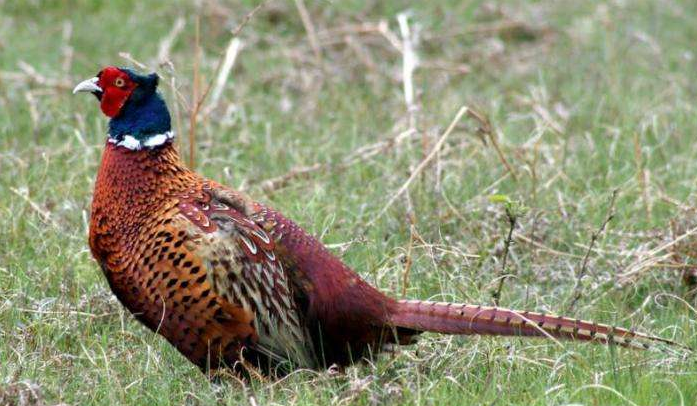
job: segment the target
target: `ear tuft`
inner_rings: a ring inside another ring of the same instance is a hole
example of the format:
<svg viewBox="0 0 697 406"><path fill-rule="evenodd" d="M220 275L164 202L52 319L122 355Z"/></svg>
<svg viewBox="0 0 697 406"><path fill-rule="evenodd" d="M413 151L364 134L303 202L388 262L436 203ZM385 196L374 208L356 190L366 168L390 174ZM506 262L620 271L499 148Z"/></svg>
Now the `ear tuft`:
<svg viewBox="0 0 697 406"><path fill-rule="evenodd" d="M148 74L142 74L132 69L123 67L125 68L118 68L122 71L128 74L128 75L134 82L138 84L141 89L154 91L158 87L159 77L155 72Z"/></svg>
<svg viewBox="0 0 697 406"><path fill-rule="evenodd" d="M159 77L157 73L156 72L150 73L152 74L147 75L147 79L149 83L149 85L153 87L153 88L157 88L159 81Z"/></svg>

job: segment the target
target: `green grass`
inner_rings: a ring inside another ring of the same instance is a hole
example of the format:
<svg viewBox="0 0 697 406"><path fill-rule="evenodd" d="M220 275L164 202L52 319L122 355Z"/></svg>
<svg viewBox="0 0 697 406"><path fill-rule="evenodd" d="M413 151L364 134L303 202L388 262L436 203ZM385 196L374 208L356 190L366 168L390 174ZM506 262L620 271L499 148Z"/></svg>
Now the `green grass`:
<svg viewBox="0 0 697 406"><path fill-rule="evenodd" d="M516 240L507 263L516 276L505 284L502 305L561 313L565 308L592 234L604 220L613 189L619 189L615 215L591 253L582 296L571 316L634 327L696 346L695 313L678 269L662 266L646 268L627 286L615 283L634 261L668 253L650 251L665 243L694 226L697 164L695 95L697 91L697 8L692 1L660 0L577 2L538 1L485 2L472 0L440 2L306 2L318 32L353 23L387 21L392 32L399 36L395 14L409 7L422 32L417 51L423 64L414 75L420 109L416 117L421 136L343 170L317 172L270 193L261 188L262 181L314 163L336 163L355 149L384 140L405 129L406 111L400 83L401 57L379 33L353 37L370 61L365 63L340 35L322 47L322 67L318 66L293 2L270 1L240 33L244 44L219 107L198 126L196 170L233 188L243 185L254 198L267 202L318 236L365 278L390 294L401 296L404 264L410 241L406 198L399 198L380 219L376 216L415 168L463 105L475 108L491 118L501 149L517 175L509 177L492 145L476 136L476 123L465 118L437 158L411 186L408 193L421 240L414 244L407 297L488 303L500 266L507 227L503 208L487 200L492 193L506 194L531 208L516 230L548 249ZM256 3L252 1L202 1L200 9L187 2L96 2L75 0L67 7L61 2L0 2L0 404L36 393L39 404L366 404L505 404L670 405L697 403L697 365L694 358L597 346L532 340L426 335L417 345L349 369L341 375L300 371L279 382L213 385L162 339L135 322L116 301L88 251L86 237L92 187L107 126L92 97L72 97L69 87L109 64L129 64L117 54L123 50L154 67L159 45L179 15L186 17L185 29L175 40L171 55L177 82L186 98L191 94L195 15L200 15L203 76L210 79L230 32ZM24 80L21 61L61 87ZM475 31L513 19L534 30ZM691 261L689 243L676 246L686 254L659 262ZM169 86L162 86L171 105L175 99ZM469 75L450 69L467 63ZM543 115L559 124L555 131ZM162 67L167 82L173 73Z"/></svg>

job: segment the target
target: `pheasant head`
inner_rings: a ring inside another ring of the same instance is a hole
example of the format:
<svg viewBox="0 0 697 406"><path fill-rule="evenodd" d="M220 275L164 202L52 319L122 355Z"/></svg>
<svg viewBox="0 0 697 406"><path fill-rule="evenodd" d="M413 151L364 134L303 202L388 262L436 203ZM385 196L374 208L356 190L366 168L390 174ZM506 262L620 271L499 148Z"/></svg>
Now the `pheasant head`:
<svg viewBox="0 0 697 406"><path fill-rule="evenodd" d="M141 74L127 68L119 68L110 65L100 71L96 76L80 83L74 88L73 93L84 92L92 93L99 100L102 112L111 119L109 123L109 142L133 150L158 147L170 141L174 135L171 129L171 118L164 100L157 90L158 78L157 73Z"/></svg>

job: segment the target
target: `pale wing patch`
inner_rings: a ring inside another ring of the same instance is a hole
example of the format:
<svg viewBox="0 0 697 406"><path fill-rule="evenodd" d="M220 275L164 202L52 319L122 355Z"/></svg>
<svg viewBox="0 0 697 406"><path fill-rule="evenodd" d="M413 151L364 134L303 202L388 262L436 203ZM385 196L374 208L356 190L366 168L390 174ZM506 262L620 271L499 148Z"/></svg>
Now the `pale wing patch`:
<svg viewBox="0 0 697 406"><path fill-rule="evenodd" d="M238 305L255 315L254 325L258 338L257 346L266 354L280 360L289 360L299 367L310 367L316 364L315 357L310 346L309 334L300 320L297 308L290 298L290 290L287 276L280 263L276 261L272 251L263 250L254 241L250 231L240 226L238 221L216 214L211 221L217 229L211 232L203 232L195 225L182 216L188 223L190 228L200 239L197 250L204 261L209 281L214 291L232 304ZM256 230L255 237L266 243L270 242L270 237L261 230ZM259 251L263 251L262 260L251 260L249 254L258 257Z"/></svg>

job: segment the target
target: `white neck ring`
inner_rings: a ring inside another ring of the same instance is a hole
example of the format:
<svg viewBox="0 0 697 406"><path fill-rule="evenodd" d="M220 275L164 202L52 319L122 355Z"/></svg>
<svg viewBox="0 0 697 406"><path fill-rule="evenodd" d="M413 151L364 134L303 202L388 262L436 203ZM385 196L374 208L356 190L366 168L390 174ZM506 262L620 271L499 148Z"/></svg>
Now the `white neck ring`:
<svg viewBox="0 0 697 406"><path fill-rule="evenodd" d="M107 141L117 146L121 146L131 150L151 149L162 145L173 139L175 135L174 131L171 130L164 133L148 135L147 138L139 139L131 135L124 135L121 140L113 138L110 134Z"/></svg>

